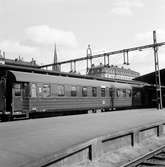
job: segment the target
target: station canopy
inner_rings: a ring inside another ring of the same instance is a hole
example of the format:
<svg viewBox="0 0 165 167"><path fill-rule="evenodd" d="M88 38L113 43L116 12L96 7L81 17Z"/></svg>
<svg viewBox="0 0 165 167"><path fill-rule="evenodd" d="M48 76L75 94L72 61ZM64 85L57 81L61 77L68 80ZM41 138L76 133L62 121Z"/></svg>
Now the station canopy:
<svg viewBox="0 0 165 167"><path fill-rule="evenodd" d="M155 72L151 72L153 73L150 73L143 75L139 77L136 77L134 80L145 82L149 83L150 84L156 84L155 77ZM164 86L165 86L165 68L160 70L161 85Z"/></svg>

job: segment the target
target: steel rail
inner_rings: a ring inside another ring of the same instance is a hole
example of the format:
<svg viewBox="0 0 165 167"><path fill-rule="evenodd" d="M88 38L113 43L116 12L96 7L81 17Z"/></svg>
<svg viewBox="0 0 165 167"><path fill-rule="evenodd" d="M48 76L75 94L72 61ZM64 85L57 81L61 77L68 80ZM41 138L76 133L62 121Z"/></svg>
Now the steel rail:
<svg viewBox="0 0 165 167"><path fill-rule="evenodd" d="M163 153L165 149L165 145L162 146L155 150L144 155L139 158L135 159L135 160L121 166L122 167L138 167L138 166L143 164L145 167L145 164L149 164L153 166L158 167L159 164L160 166L160 163L149 162L149 160L147 163L147 160L152 159L150 158L158 157L162 160L164 160L164 167L165 165L165 154L162 158L162 156L160 157L159 155L162 151Z"/></svg>

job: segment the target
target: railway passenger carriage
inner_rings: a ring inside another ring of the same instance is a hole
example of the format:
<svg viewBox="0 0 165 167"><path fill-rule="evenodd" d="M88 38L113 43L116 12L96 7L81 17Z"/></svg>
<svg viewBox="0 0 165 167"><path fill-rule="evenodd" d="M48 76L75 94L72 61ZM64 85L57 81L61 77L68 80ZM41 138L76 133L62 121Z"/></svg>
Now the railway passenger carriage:
<svg viewBox="0 0 165 167"><path fill-rule="evenodd" d="M24 116L28 117L37 114L41 116L47 114L47 113L51 114L58 115L88 112L96 112L109 110L113 110L119 108L129 108L135 106L142 106L142 91L145 83L140 82L136 82L127 83L125 82L121 83L114 80L110 80L94 78L76 75L60 73L55 73L48 71L36 69L11 68L1 68L0 77L0 110L1 118L5 120L20 116Z"/></svg>

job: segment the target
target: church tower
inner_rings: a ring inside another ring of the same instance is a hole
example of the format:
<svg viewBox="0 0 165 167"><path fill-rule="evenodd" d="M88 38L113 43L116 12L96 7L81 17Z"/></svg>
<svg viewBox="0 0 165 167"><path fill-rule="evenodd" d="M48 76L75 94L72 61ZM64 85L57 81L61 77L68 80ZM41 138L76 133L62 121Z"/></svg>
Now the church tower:
<svg viewBox="0 0 165 167"><path fill-rule="evenodd" d="M57 54L56 47L56 43L54 46L54 63L53 61L54 64L58 62L57 59ZM53 65L52 68L53 71L60 71L60 66L58 65Z"/></svg>

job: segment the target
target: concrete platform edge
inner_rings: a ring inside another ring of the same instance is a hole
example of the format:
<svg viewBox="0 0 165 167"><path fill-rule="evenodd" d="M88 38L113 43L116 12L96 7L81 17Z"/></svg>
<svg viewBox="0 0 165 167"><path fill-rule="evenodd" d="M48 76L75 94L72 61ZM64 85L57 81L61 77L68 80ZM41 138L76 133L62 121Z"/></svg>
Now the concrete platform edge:
<svg viewBox="0 0 165 167"><path fill-rule="evenodd" d="M61 151L52 155L52 154L30 163L24 165L25 167L29 167L29 166L33 167L44 166L57 166L59 167L68 166L72 164L81 162L82 161L93 161L97 159L105 153L109 151L115 150L118 147L130 146L133 147L137 144L151 137L156 136L158 137L164 135L165 121L158 121L160 122L156 122L148 124L138 127L124 130L95 138L83 143L73 146L70 148Z"/></svg>

